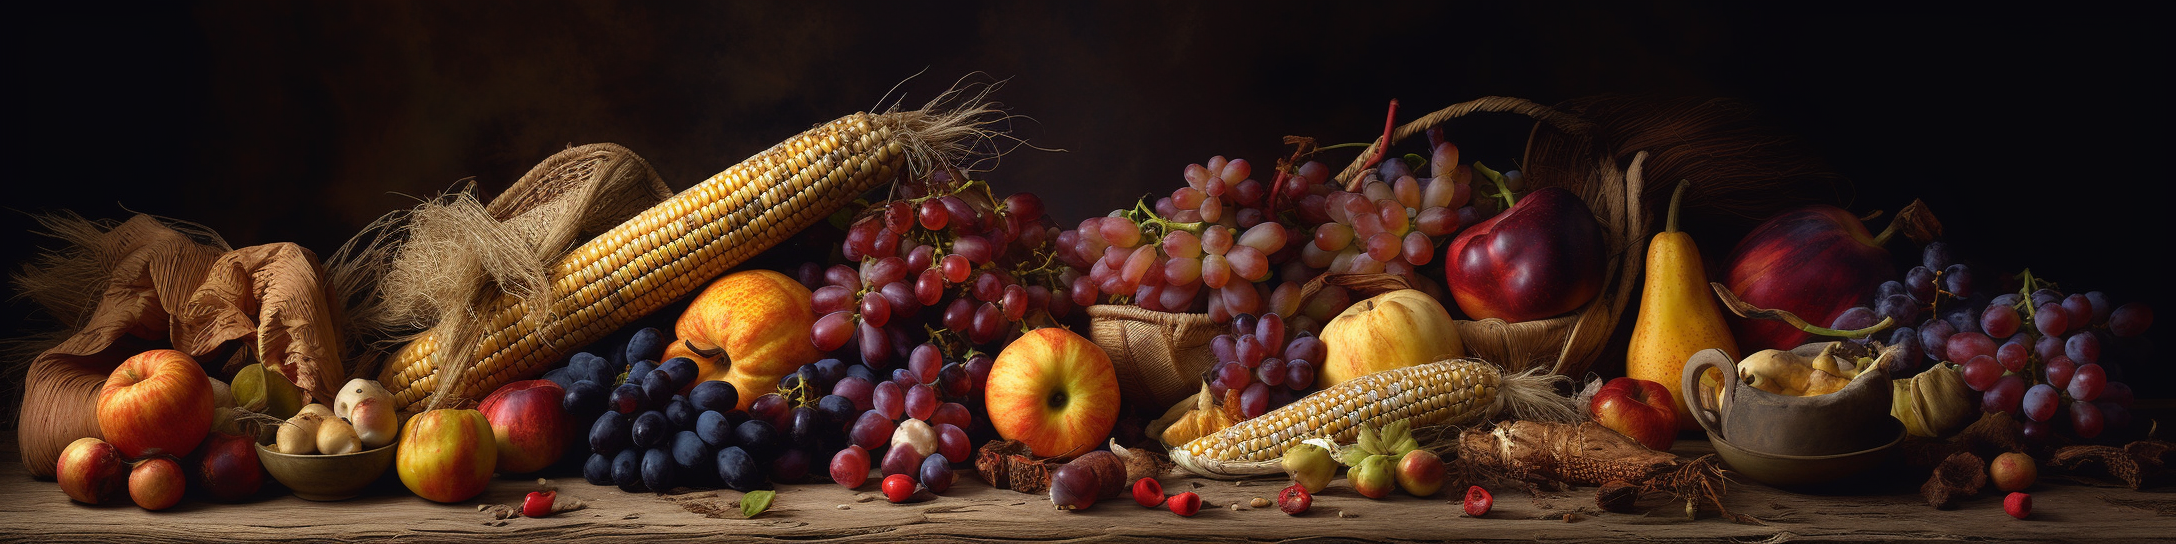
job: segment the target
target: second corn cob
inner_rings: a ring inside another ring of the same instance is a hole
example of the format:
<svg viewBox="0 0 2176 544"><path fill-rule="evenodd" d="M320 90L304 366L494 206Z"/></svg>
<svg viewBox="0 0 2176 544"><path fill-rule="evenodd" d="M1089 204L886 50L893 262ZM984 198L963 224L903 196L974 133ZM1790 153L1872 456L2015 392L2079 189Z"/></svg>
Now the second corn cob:
<svg viewBox="0 0 2176 544"><path fill-rule="evenodd" d="M1546 418L1561 418L1565 412L1576 413L1567 400L1552 391L1561 376L1528 373L1506 378L1496 365L1478 359L1462 358L1434 362L1372 373L1326 388L1285 406L1174 448L1171 452L1172 461L1194 473L1212 477L1233 477L1282 472L1281 459L1287 449L1308 439L1321 438L1340 443L1352 443L1363 428L1380 428L1404 419L1414 428L1437 425L1467 425L1513 411Z"/></svg>

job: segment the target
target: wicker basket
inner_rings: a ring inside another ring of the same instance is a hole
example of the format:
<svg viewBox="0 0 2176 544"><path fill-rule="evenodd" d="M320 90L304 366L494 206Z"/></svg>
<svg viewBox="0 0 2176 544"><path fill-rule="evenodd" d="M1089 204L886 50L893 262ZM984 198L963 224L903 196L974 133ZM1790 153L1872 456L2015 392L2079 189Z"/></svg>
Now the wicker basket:
<svg viewBox="0 0 2176 544"><path fill-rule="evenodd" d="M1641 200L1642 182L1640 168L1646 154L1636 154L1629 165L1622 165L1606 154L1596 153L1582 169L1584 176L1528 177L1530 188L1561 186L1579 195L1595 214L1603 230L1608 257L1604 291L1577 312L1549 319L1516 323L1493 319L1454 322L1468 353L1515 371L1536 367L1571 376L1584 375L1603 351L1637 283L1647 240ZM1137 406L1167 407L1200 391L1203 375L1215 362L1208 343L1226 327L1211 321L1206 314L1180 314L1150 311L1133 306L1101 305L1089 307L1091 336L1113 359L1125 400ZM1395 128L1391 143L1473 112L1513 112L1533 117L1563 133L1581 138L1590 127L1584 120L1523 99L1488 97L1451 106ZM1375 294L1393 288L1371 275L1327 275L1317 281L1352 287L1361 293ZM1348 183L1363 171L1362 162L1384 142L1378 141L1334 180L1338 183Z"/></svg>

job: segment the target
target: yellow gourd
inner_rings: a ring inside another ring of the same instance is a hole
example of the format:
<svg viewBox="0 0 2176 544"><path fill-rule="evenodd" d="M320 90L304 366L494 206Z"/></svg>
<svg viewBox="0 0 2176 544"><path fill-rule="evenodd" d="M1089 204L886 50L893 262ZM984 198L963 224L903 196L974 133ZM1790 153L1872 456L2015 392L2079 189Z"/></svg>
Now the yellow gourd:
<svg viewBox="0 0 2176 544"><path fill-rule="evenodd" d="M1738 347L1712 295L1698 251L1691 236L1677 229L1678 210L1689 181L1681 181L1673 194L1664 231L1655 235L1648 248L1642 298L1627 352L1626 372L1629 377L1657 382L1668 388L1676 402L1681 430L1699 429L1686 404L1687 392L1681 390L1683 366L1694 353L1707 348L1720 348L1735 361L1739 355ZM1704 378L1704 383L1719 383L1720 375L1711 371L1712 378Z"/></svg>
<svg viewBox="0 0 2176 544"><path fill-rule="evenodd" d="M1353 305L1326 324L1320 337L1327 350L1318 374L1319 386L1325 388L1370 373L1466 356L1462 342L1447 310L1435 299L1417 290L1403 289L1384 293Z"/></svg>

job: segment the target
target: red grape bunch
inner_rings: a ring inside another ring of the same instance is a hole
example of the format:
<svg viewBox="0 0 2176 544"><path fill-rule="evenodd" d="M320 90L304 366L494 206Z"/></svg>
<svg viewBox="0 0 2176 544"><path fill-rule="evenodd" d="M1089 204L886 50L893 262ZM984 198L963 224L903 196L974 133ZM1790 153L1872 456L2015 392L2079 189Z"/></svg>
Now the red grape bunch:
<svg viewBox="0 0 2176 544"><path fill-rule="evenodd" d="M1215 337L1210 345L1218 363L1211 368L1208 380L1211 395L1229 402L1236 401L1243 417L1252 418L1297 399L1313 388L1318 366L1326 355L1326 345L1312 334L1304 331L1287 331L1284 320L1276 313L1267 313L1258 318L1248 314L1233 316L1231 333Z"/></svg>
<svg viewBox="0 0 2176 544"><path fill-rule="evenodd" d="M856 265L803 265L800 280L813 290L813 306L819 317L811 336L818 350L830 353L855 343L864 362L877 369L906 356L930 320L976 344L989 345L1004 339L1030 319L1063 318L1075 308L1067 298L1050 296L1075 273L1058 261L1050 245L1058 233L1041 200L1031 193L1018 193L996 200L988 183L980 180L955 181L952 175L941 171L923 182L900 184L898 198L868 205L853 216L841 253Z"/></svg>
<svg viewBox="0 0 2176 544"><path fill-rule="evenodd" d="M1970 266L1953 260L1946 243L1934 242L1922 250L1922 265L1912 269L1898 286L1884 285L1877 297L1878 310L1858 306L1837 319L1837 327L1868 326L1881 316L1912 318L1924 312L1927 317L1916 330L1906 327L1892 335L1892 342L1906 347L1910 359L1925 358L1959 363L1967 386L1981 393L1982 410L2023 416L2026 438L2044 439L2063 429L2082 439L2093 439L2108 430L2128 428L2133 398L2130 386L2119 381L2122 355L2107 347L2126 345L2152 325L2152 309L2139 301L2116 306L2102 291L2066 294L2027 269L2018 275L2014 293L1976 284Z"/></svg>

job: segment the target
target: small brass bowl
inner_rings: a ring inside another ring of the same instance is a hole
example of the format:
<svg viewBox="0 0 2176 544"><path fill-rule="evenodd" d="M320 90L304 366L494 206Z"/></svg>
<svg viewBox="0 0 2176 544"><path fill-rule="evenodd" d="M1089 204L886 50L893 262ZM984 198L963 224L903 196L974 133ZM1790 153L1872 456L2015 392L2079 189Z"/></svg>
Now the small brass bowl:
<svg viewBox="0 0 2176 544"><path fill-rule="evenodd" d="M260 460L272 477L292 490L296 496L313 501L337 501L355 497L384 474L394 464L397 441L378 448L349 454L321 455L297 455L280 453L262 444L257 445Z"/></svg>

